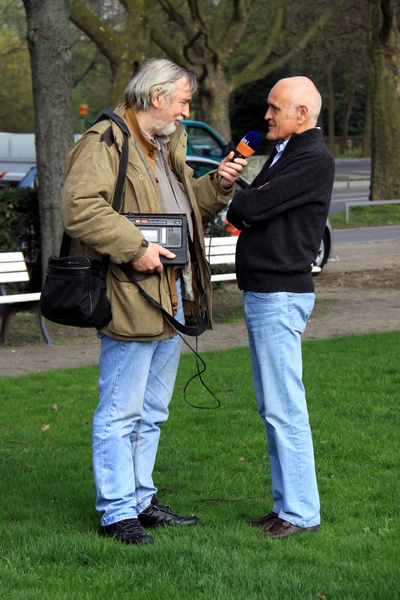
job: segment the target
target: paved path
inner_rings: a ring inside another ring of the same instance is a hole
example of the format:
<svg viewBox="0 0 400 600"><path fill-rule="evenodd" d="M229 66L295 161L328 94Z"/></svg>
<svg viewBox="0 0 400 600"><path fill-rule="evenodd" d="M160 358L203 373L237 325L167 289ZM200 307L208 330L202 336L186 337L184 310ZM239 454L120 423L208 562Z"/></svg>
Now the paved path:
<svg viewBox="0 0 400 600"><path fill-rule="evenodd" d="M0 348L0 375L11 375L15 376L52 370L62 368L71 368L95 365L98 361L99 349L99 342L94 332L93 339L85 338L84 342L75 342L66 345L40 346L9 346ZM197 352L202 352L207 350L214 351L240 346L247 345L247 335L244 323L231 325L217 324L213 331L208 331L198 338ZM196 349L196 338L186 338L193 349ZM190 348L184 343L183 353L191 352Z"/></svg>

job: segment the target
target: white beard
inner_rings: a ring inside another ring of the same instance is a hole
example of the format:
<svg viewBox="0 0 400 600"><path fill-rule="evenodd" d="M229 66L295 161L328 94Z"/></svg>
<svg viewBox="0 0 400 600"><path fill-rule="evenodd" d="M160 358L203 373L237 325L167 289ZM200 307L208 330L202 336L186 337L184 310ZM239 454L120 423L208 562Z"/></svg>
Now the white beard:
<svg viewBox="0 0 400 600"><path fill-rule="evenodd" d="M159 131L157 131L157 134L163 136L161 135L167 136L171 135L176 129L176 126L174 122L166 124L163 125L165 126L161 126Z"/></svg>
<svg viewBox="0 0 400 600"><path fill-rule="evenodd" d="M156 135L163 136L168 136L175 132L177 126L176 121L182 122L183 118L182 116L178 116L171 122L165 122L161 116L158 121L158 122L154 124L154 130Z"/></svg>

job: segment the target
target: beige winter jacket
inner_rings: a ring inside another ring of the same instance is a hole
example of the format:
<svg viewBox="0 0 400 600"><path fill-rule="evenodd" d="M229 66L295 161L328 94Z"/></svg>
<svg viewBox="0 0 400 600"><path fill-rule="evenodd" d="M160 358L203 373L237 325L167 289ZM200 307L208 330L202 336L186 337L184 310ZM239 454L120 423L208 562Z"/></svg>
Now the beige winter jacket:
<svg viewBox="0 0 400 600"><path fill-rule="evenodd" d="M151 306L140 294L136 286L128 280L118 265L138 260L147 249L142 247L143 234L124 216L113 211L112 204L124 136L118 126L107 119L90 128L74 146L67 156L67 177L61 199L61 214L64 228L73 239L71 254L101 258L101 254L110 256L110 266L107 277L107 294L111 303L112 321L100 331L111 337L122 340L156 340L169 338L176 334L172 326L164 319L160 310ZM175 133L170 136L170 164L185 188L193 209L194 240L202 287L206 289L210 276L210 268L205 257L203 226L213 217L217 183L215 172L211 172L199 179L194 178L192 170L186 165L187 136L183 126L179 125ZM129 159L125 183L123 212L144 213L162 213L158 184L154 176L153 164L156 154L156 147L144 137L135 118L134 131L129 140ZM137 278L143 288L172 315L174 311L175 272L172 267L166 267L161 275L157 273L151 276L138 273ZM221 209L233 195L232 188L228 191L219 189L217 210ZM185 306L185 314L195 314L198 310L197 302ZM123 118L125 112L124 105L114 111ZM208 305L211 311L211 285L207 291Z"/></svg>

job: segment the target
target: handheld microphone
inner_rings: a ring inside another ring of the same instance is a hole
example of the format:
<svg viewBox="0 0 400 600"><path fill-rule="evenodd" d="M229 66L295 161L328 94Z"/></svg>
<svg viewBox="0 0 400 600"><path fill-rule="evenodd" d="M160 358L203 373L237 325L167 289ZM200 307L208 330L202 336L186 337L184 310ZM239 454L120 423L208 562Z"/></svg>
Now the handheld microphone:
<svg viewBox="0 0 400 600"><path fill-rule="evenodd" d="M257 150L260 145L262 140L262 136L258 132L254 131L250 131L244 136L238 144L235 151L234 156L232 160L233 161L237 158L247 158L254 154Z"/></svg>

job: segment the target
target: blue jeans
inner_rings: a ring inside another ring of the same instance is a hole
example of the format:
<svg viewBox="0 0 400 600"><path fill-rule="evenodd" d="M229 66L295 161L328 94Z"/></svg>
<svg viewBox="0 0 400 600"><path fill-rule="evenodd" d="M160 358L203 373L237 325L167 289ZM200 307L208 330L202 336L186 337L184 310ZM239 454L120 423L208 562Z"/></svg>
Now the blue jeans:
<svg viewBox="0 0 400 600"><path fill-rule="evenodd" d="M310 527L320 524L320 505L315 470L313 447L304 387L302 381L302 366L301 337L314 305L315 297L313 293L296 294L283 292L275 293L256 293L244 291L243 296L243 307L248 331L255 391L258 411L265 424L266 428L272 482L273 510L283 519L299 527Z"/></svg>
<svg viewBox="0 0 400 600"><path fill-rule="evenodd" d="M101 525L106 526L122 520L134 518L149 506L152 496L157 492L152 477L160 435L159 425L167 420L169 403L173 392L181 351L182 339L179 334L168 340L144 342L121 341L102 335L100 352L99 403L93 417L93 462L96 491L96 509L102 513ZM177 320L184 322L179 280L177 283L179 303Z"/></svg>

